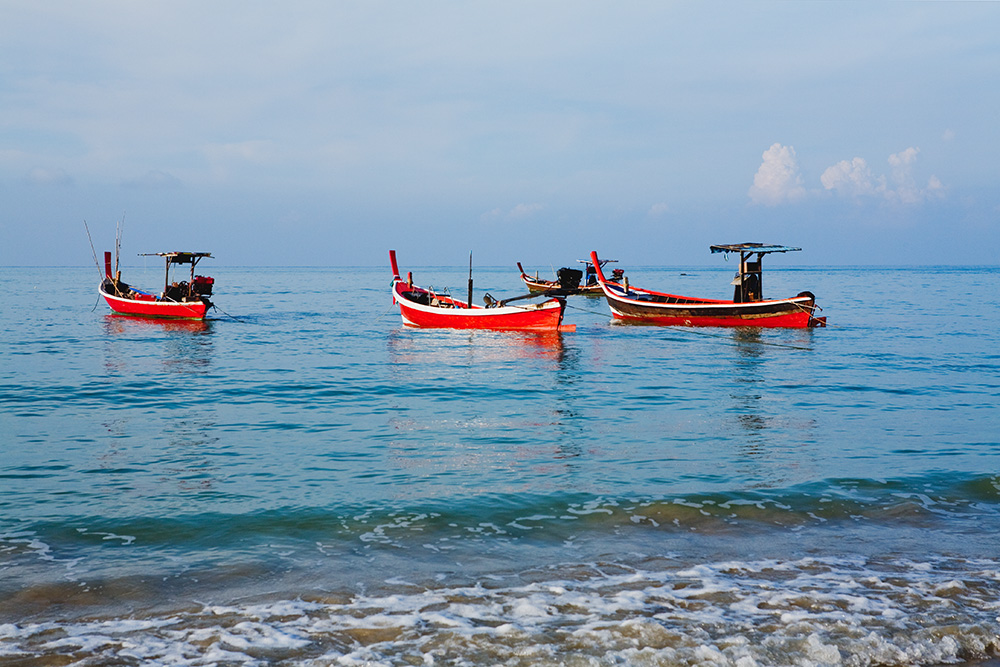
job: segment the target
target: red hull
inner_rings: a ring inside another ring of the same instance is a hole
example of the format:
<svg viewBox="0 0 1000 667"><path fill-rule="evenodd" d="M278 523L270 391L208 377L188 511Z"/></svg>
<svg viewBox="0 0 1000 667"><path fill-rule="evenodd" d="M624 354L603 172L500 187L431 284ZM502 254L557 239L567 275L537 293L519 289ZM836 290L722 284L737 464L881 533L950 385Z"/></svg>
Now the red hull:
<svg viewBox="0 0 1000 667"><path fill-rule="evenodd" d="M757 301L742 303L721 300L701 299L645 290L606 281L602 272L598 268L598 281L601 286L614 318L626 323L671 326L805 328L816 326L825 326L825 318L814 318L815 299L811 293L804 292L795 298ZM592 259L597 265L597 253L591 252Z"/></svg>
<svg viewBox="0 0 1000 667"><path fill-rule="evenodd" d="M162 301L153 300L153 297L134 299L122 298L99 290L113 312L125 315L144 317L176 319L204 319L209 305L201 301L180 302Z"/></svg>
<svg viewBox="0 0 1000 667"><path fill-rule="evenodd" d="M540 304L485 307L474 304L470 307L467 303L414 286L400 278L394 251L389 251L394 275L392 289L394 303L399 305L403 323L408 326L427 328L540 331L575 331L575 325L561 326L565 306L565 302L558 299L551 299Z"/></svg>
<svg viewBox="0 0 1000 667"><path fill-rule="evenodd" d="M768 315L753 317L719 316L721 317L697 316L686 317L682 316L648 314L638 315L628 315L612 310L613 319L632 324L644 324L666 326L734 327L793 328L806 328L820 324L810 321L814 319L809 312L790 312L777 315Z"/></svg>

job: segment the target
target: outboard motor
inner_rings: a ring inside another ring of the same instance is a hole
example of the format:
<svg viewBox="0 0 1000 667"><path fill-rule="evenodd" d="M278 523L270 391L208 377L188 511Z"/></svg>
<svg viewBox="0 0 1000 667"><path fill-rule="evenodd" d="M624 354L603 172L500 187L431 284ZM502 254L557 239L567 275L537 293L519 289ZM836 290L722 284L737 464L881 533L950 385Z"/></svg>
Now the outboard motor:
<svg viewBox="0 0 1000 667"><path fill-rule="evenodd" d="M214 283L214 278L198 275L193 278L194 279L192 287L194 293L200 296L211 296Z"/></svg>
<svg viewBox="0 0 1000 667"><path fill-rule="evenodd" d="M557 277L560 288L569 290L578 289L583 275L582 271L575 269L563 267L557 271Z"/></svg>

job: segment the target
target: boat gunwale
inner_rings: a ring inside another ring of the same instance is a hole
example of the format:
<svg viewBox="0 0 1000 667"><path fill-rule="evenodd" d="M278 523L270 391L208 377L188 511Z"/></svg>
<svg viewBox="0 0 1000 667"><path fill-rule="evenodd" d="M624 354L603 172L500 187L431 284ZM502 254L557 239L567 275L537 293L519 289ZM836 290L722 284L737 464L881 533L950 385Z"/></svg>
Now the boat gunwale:
<svg viewBox="0 0 1000 667"><path fill-rule="evenodd" d="M814 302L814 296L799 295L780 299L769 299L742 303L728 300L705 299L693 297L688 297L629 286L629 292L676 299L684 301L672 303L667 302L647 301L631 298L623 293L617 293L616 290L625 290L621 284L598 280L607 298L642 307L648 307L666 310L682 310L694 307L720 309L737 307L741 309L746 308L754 308L761 309L779 304L797 304L801 302Z"/></svg>
<svg viewBox="0 0 1000 667"><path fill-rule="evenodd" d="M489 308L478 304L469 305L449 295L439 295L428 289L410 285L402 279L396 279L393 283L393 294L396 299L406 303L407 307L429 314L452 314L459 313L463 316L476 317L488 317L521 313L545 312L549 310L561 308L561 303L559 299L553 298L538 304L533 304L525 306L513 305L508 305ZM440 300L444 300L452 304L453 308L445 308L422 304L407 297L399 286L403 285L410 291L418 291L431 295Z"/></svg>
<svg viewBox="0 0 1000 667"><path fill-rule="evenodd" d="M106 299L113 313L141 317L149 317L198 320L204 318L210 305L203 300L191 301L172 301L137 299L132 299L109 293L103 289L103 285L98 285L98 293ZM151 308L165 311L159 313L151 313L129 312L116 308L115 304L137 304L144 308ZM165 312L169 310L186 310L190 313L182 314L177 314ZM149 296L156 296L139 290L134 291Z"/></svg>

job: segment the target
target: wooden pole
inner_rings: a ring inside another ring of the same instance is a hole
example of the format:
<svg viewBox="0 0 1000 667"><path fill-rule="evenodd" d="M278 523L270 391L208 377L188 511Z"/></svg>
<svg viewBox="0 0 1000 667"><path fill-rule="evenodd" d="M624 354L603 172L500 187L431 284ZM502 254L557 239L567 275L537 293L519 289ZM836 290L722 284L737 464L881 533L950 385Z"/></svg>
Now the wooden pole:
<svg viewBox="0 0 1000 667"><path fill-rule="evenodd" d="M472 306L473 288L472 265L472 252L470 250L469 272L467 305L470 310Z"/></svg>

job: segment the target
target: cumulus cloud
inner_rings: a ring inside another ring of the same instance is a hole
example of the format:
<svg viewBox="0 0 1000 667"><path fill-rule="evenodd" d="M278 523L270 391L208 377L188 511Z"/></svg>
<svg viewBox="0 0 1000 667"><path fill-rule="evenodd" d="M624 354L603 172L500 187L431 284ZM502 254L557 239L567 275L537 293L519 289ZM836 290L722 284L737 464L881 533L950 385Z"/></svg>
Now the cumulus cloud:
<svg viewBox="0 0 1000 667"><path fill-rule="evenodd" d="M650 210L649 210L647 215L650 217L659 217L667 213L669 209L668 205L664 202L660 202L651 206Z"/></svg>
<svg viewBox="0 0 1000 667"><path fill-rule="evenodd" d="M885 177L876 177L871 170L864 158L856 157L849 161L844 160L826 169L820 177L821 182L825 189L835 191L843 195L852 197L869 196L886 191Z"/></svg>
<svg viewBox="0 0 1000 667"><path fill-rule="evenodd" d="M774 206L782 203L801 199L806 193L793 147L775 143L762 154L763 161L754 177L754 182L748 193L753 203Z"/></svg>
<svg viewBox="0 0 1000 667"><path fill-rule="evenodd" d="M29 183L42 186L65 186L73 184L73 179L62 169L49 169L37 167L30 170L25 176L25 180Z"/></svg>
<svg viewBox="0 0 1000 667"><path fill-rule="evenodd" d="M524 218L530 216L543 208L543 205L538 203L533 203L529 204L519 204L512 209L509 215L512 218Z"/></svg>
<svg viewBox="0 0 1000 667"><path fill-rule="evenodd" d="M924 186L918 185L914 172L919 153L919 148L911 147L889 156L888 161L890 168L888 176L874 174L863 158L856 157L849 161L844 160L826 169L821 176L821 182L826 190L851 198L874 197L883 198L888 201L904 204L916 204L933 197L941 197L944 193L944 186L936 176L932 175Z"/></svg>
<svg viewBox="0 0 1000 667"><path fill-rule="evenodd" d="M486 212L480 216L480 220L485 223L491 223L506 220L517 220L531 217L535 213L543 209L545 205L538 203L521 203L506 211L500 208L496 208Z"/></svg>
<svg viewBox="0 0 1000 667"><path fill-rule="evenodd" d="M248 141L219 144L211 144L205 147L204 151L209 160L221 162L245 162L255 164L265 164L273 159L275 151L274 142L262 140L250 140Z"/></svg>
<svg viewBox="0 0 1000 667"><path fill-rule="evenodd" d="M181 183L179 179L168 173L158 170L151 170L136 178L126 180L122 182L123 187L143 189L159 189L179 187Z"/></svg>

